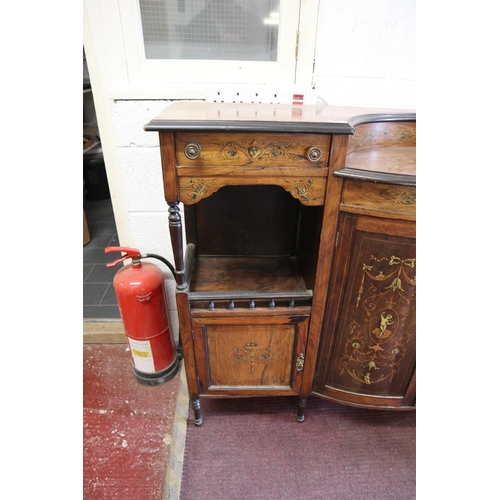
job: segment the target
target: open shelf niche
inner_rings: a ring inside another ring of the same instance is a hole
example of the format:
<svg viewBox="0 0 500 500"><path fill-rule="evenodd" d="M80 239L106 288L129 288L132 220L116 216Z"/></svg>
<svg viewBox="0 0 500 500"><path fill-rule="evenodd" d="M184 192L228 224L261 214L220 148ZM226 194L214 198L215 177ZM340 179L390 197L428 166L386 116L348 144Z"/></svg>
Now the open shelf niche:
<svg viewBox="0 0 500 500"><path fill-rule="evenodd" d="M217 308L232 309L244 308L249 309L287 307L310 305L313 294L323 206L310 207L304 206L281 187L273 185L250 185L246 186L227 186L195 204L185 206L185 215L187 246L186 264L188 281L190 285L189 299L193 307L213 310Z"/></svg>

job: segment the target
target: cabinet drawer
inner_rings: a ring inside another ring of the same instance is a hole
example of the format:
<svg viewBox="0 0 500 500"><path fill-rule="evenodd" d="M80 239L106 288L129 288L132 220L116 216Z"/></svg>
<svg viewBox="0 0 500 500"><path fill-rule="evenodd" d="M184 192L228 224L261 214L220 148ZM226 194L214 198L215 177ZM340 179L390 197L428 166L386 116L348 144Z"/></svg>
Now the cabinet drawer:
<svg viewBox="0 0 500 500"><path fill-rule="evenodd" d="M248 133L222 133L178 132L175 136L175 153L178 176L200 174L199 168L203 167L203 175L240 175L254 172L260 175L301 175L326 176L328 171L328 162L330 143L330 134L318 134Z"/></svg>
<svg viewBox="0 0 500 500"><path fill-rule="evenodd" d="M343 188L340 207L342 211L346 212L409 220L415 220L416 216L416 187L399 186L379 183L366 182L355 180L345 180Z"/></svg>

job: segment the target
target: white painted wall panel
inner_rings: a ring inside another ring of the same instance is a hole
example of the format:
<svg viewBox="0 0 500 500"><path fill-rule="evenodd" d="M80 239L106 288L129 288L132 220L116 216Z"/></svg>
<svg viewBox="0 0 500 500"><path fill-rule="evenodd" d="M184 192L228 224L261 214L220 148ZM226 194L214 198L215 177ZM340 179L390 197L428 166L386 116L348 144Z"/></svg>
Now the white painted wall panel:
<svg viewBox="0 0 500 500"><path fill-rule="evenodd" d="M318 95L331 105L344 105L378 107L400 107L412 109L416 107L415 77L416 57L416 23L415 0L373 0L369 2L361 0L320 1L316 49L315 80Z"/></svg>
<svg viewBox="0 0 500 500"><path fill-rule="evenodd" d="M335 103L335 105L344 106L379 107L401 109L415 109L416 93L416 82L409 80L394 80L386 81L381 79L371 78L325 77L319 79L316 87L319 97L323 99L329 104Z"/></svg>
<svg viewBox="0 0 500 500"><path fill-rule="evenodd" d="M159 212L168 210L168 206L164 198L163 183L161 165L161 160L159 147L150 148L136 147L132 148L119 148L118 153L118 157L122 176L127 207L129 212ZM158 135L157 133L149 132L150 135Z"/></svg>
<svg viewBox="0 0 500 500"><path fill-rule="evenodd" d="M158 134L144 131L143 127L153 118L160 114L163 110L167 108L170 102L166 100L119 100L115 102L114 113L115 129L118 147L155 147L159 145Z"/></svg>

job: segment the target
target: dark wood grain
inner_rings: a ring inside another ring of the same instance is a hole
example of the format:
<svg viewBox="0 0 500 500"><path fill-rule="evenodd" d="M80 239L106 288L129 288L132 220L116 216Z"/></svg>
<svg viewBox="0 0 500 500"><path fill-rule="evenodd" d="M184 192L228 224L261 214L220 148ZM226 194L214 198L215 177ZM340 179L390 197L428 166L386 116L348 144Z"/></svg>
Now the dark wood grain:
<svg viewBox="0 0 500 500"><path fill-rule="evenodd" d="M396 146L394 147L388 147L364 149L355 151L348 155L346 159L345 168L371 171L371 172L416 176L416 148L413 146Z"/></svg>
<svg viewBox="0 0 500 500"><path fill-rule="evenodd" d="M174 134L171 132L164 132L159 135L163 182L163 186L166 202L171 203L178 201L178 184L175 167L175 147Z"/></svg>
<svg viewBox="0 0 500 500"><path fill-rule="evenodd" d="M198 256L191 277L190 292L217 291L248 291L256 293L270 291L303 291L307 290L306 286L295 259L291 257L218 257Z"/></svg>
<svg viewBox="0 0 500 500"><path fill-rule="evenodd" d="M354 134L349 137L347 153L348 157L354 151L358 151L366 149L376 149L390 147L416 147L416 120L410 121L383 121L363 123L356 125Z"/></svg>
<svg viewBox="0 0 500 500"><path fill-rule="evenodd" d="M371 215L397 219L416 220L416 188L369 182L348 179L344 182L340 207L342 211L360 214L367 214Z"/></svg>
<svg viewBox="0 0 500 500"><path fill-rule="evenodd" d="M300 202L289 195L285 190L277 186L261 185L263 186L228 186L195 204L193 209L196 215L197 255L237 255L241 256L274 255L290 256L294 254L295 241L297 232Z"/></svg>

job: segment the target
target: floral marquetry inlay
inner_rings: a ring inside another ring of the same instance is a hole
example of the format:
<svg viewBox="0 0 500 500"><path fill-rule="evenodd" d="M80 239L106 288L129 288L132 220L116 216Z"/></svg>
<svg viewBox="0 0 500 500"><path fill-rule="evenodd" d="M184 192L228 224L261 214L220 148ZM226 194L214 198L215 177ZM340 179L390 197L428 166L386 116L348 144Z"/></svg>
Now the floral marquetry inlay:
<svg viewBox="0 0 500 500"><path fill-rule="evenodd" d="M307 204L311 203L311 199L313 192L313 185L314 181L311 179L297 179L293 180L285 179L285 180L291 187L291 193L303 203Z"/></svg>
<svg viewBox="0 0 500 500"><path fill-rule="evenodd" d="M416 205L416 195L414 191L409 191L411 192L405 192L398 195L395 200L395 204L404 205Z"/></svg>
<svg viewBox="0 0 500 500"><path fill-rule="evenodd" d="M346 336L341 361L341 374L346 373L358 381L368 385L379 383L387 379L391 379L399 370L406 353L414 331L405 327L416 298L416 258L403 259L393 256L378 258L372 255L368 263L362 263L362 275L357 294L354 300L354 310L348 327L349 331ZM353 313L361 308L362 314Z"/></svg>
<svg viewBox="0 0 500 500"><path fill-rule="evenodd" d="M188 203L195 203L200 199L206 197L211 194L214 190L214 185L219 181L216 179L208 179L210 180L198 179L194 180L189 178L188 182L188 186L187 190L189 198ZM221 186L218 186L215 190L216 190Z"/></svg>
<svg viewBox="0 0 500 500"><path fill-rule="evenodd" d="M274 359L274 352L269 348L258 345L253 339L241 348L232 347L231 359L237 363L235 364L248 364L251 372L253 373L257 364L265 364L270 360Z"/></svg>
<svg viewBox="0 0 500 500"><path fill-rule="evenodd" d="M217 143L220 148L215 154L215 158L227 160L246 159L250 161L259 161L261 160L272 161L284 159L290 162L304 160L307 156L294 153L288 150L292 144L288 142L279 142L275 141L267 143L259 143L254 140L248 145L235 141L231 141L224 143Z"/></svg>

